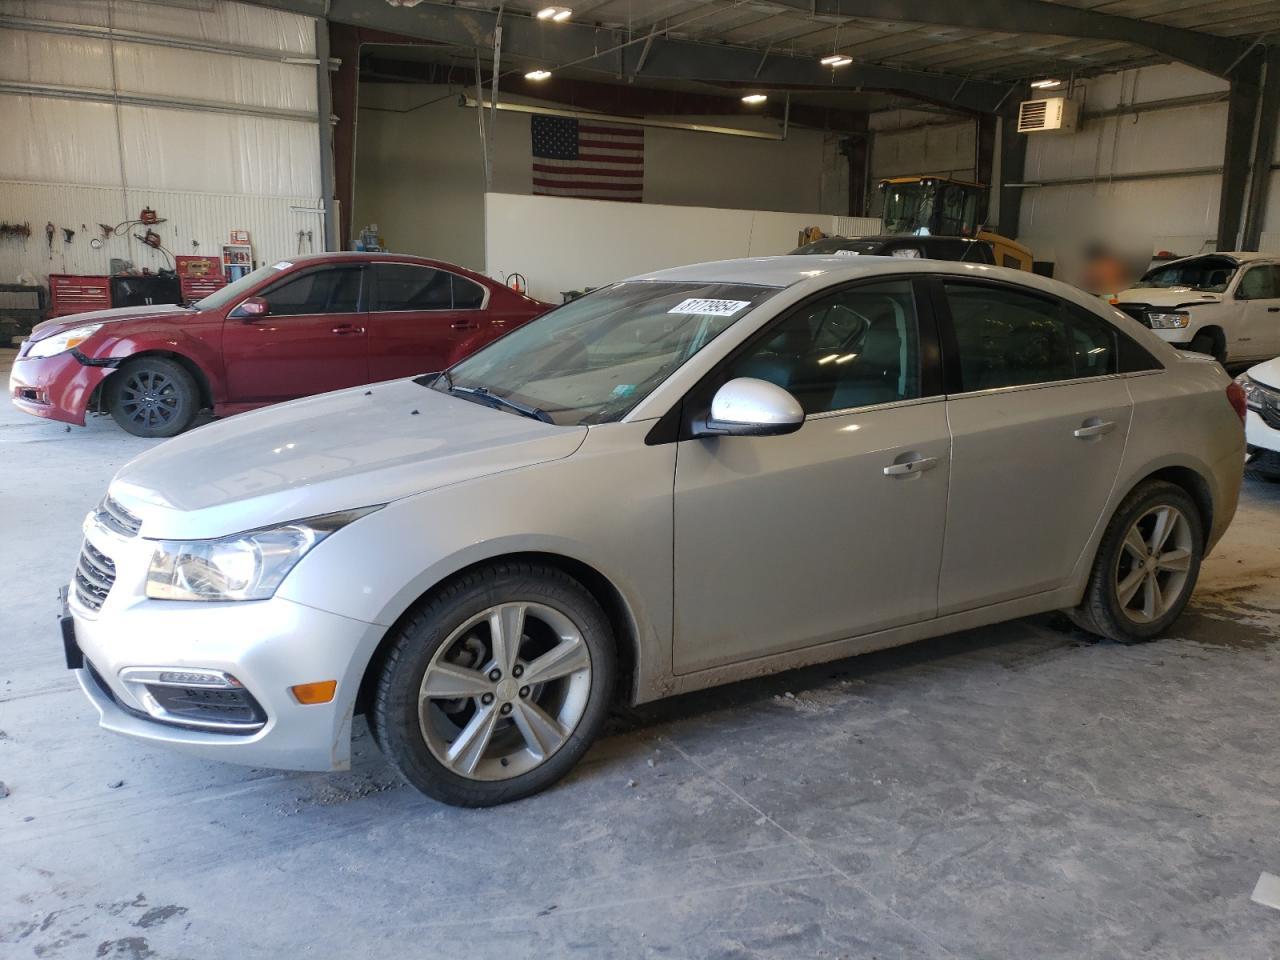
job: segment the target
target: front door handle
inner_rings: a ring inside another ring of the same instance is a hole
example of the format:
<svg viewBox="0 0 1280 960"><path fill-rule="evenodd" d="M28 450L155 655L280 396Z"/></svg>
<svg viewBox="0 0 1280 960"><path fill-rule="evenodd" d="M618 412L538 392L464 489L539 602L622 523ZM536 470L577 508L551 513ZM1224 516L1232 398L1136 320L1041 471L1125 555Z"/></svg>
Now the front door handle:
<svg viewBox="0 0 1280 960"><path fill-rule="evenodd" d="M342 336L363 334L366 330L362 327L357 327L352 324L340 324L333 327L331 331L333 334Z"/></svg>
<svg viewBox="0 0 1280 960"><path fill-rule="evenodd" d="M1116 428L1116 423L1112 421L1102 421L1097 418L1090 418L1084 422L1082 426L1073 431L1073 435L1077 438L1086 439L1101 436L1111 432Z"/></svg>
<svg viewBox="0 0 1280 960"><path fill-rule="evenodd" d="M938 457L916 457L903 462L896 462L883 468L884 475L892 477L909 476L924 472L938 466Z"/></svg>
<svg viewBox="0 0 1280 960"><path fill-rule="evenodd" d="M472 330L480 328L478 324L468 321L455 321L451 323L451 328L457 330Z"/></svg>
<svg viewBox="0 0 1280 960"><path fill-rule="evenodd" d="M1268 313L1269 312L1280 312L1280 307L1271 307L1267 308Z"/></svg>

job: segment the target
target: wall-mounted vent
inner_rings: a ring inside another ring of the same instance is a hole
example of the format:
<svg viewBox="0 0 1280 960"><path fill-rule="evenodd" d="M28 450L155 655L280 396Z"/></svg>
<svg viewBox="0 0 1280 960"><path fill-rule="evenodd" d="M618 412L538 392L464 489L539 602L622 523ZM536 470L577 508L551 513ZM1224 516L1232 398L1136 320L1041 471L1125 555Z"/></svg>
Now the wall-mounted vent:
<svg viewBox="0 0 1280 960"><path fill-rule="evenodd" d="M1076 101L1061 97L1023 101L1019 104L1018 133L1057 132L1070 132L1076 129L1078 122L1078 105Z"/></svg>

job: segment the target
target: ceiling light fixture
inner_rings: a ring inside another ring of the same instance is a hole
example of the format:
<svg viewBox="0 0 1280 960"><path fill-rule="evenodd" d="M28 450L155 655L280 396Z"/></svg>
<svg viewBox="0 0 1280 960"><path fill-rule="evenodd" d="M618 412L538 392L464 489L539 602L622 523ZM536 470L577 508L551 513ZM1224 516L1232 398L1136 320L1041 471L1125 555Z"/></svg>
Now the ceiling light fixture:
<svg viewBox="0 0 1280 960"><path fill-rule="evenodd" d="M846 66L853 62L852 58L843 54L834 53L820 59L820 63L825 66L836 68Z"/></svg>
<svg viewBox="0 0 1280 960"><path fill-rule="evenodd" d="M544 69L536 69L525 73L525 79L532 81L542 81L548 79L551 75L551 71Z"/></svg>
<svg viewBox="0 0 1280 960"><path fill-rule="evenodd" d="M758 93L751 94L741 97L742 102L751 105L761 104L767 101L767 95Z"/></svg>
<svg viewBox="0 0 1280 960"><path fill-rule="evenodd" d="M536 13L536 18L542 20L550 20L556 22L563 22L569 19L572 14L571 8L556 6L549 6L541 9Z"/></svg>
<svg viewBox="0 0 1280 960"><path fill-rule="evenodd" d="M1043 89L1055 88L1062 85L1062 81L1058 79L1051 79L1048 78L1034 81L1030 85L1032 88Z"/></svg>

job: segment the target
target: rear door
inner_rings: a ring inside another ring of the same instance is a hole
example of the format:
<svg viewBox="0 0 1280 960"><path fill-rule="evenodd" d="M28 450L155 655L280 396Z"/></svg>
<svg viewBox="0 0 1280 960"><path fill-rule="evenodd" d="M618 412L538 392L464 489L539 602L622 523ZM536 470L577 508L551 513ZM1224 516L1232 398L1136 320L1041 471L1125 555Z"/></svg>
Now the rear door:
<svg viewBox="0 0 1280 960"><path fill-rule="evenodd" d="M464 343L480 335L488 335L484 308L484 288L442 269L422 264L406 263L376 263L371 265L374 282L373 301L370 316L370 360L371 380L377 381L441 370L450 364Z"/></svg>
<svg viewBox="0 0 1280 960"><path fill-rule="evenodd" d="M933 285L948 358L948 416L953 438L949 504L939 587L939 616L1054 589L1065 584L1100 518L1116 480L1131 421L1132 401L1120 372L1121 334L1103 319L1082 308L1020 286L939 277Z"/></svg>
<svg viewBox="0 0 1280 960"><path fill-rule="evenodd" d="M223 326L223 355L229 403L273 402L367 383L369 378L367 324L362 302L364 269L360 264L342 264L306 269L289 274L259 296L269 304L268 315L250 317L233 308Z"/></svg>
<svg viewBox="0 0 1280 960"><path fill-rule="evenodd" d="M1228 349L1234 358L1270 358L1280 355L1280 264L1262 263L1247 266L1236 289L1235 298L1241 313L1239 321L1240 339Z"/></svg>

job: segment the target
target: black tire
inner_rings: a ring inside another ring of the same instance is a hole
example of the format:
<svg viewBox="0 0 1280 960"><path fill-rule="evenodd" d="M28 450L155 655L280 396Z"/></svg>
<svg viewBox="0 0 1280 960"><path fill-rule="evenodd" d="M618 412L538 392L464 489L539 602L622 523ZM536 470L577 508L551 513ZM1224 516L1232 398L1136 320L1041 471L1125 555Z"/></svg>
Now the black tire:
<svg viewBox="0 0 1280 960"><path fill-rule="evenodd" d="M181 364L163 357L141 357L127 362L114 374L108 378L104 387L107 409L120 428L136 436L154 438L172 437L186 430L194 420L201 407L200 392L194 378Z"/></svg>
<svg viewBox="0 0 1280 960"><path fill-rule="evenodd" d="M514 801L542 791L560 780L573 768L599 734L605 722L614 687L616 668L615 639L608 619L590 593L575 579L553 567L520 562L501 562L461 576L427 598L396 627L380 669L368 719L375 742L406 781L431 798L456 806L483 807ZM548 606L572 620L586 644L590 659L590 688L582 716L562 746L531 769L506 779L478 780L457 773L438 759L426 742L419 716L419 693L427 669L439 649L464 623L498 603L528 602Z"/></svg>
<svg viewBox="0 0 1280 960"><path fill-rule="evenodd" d="M1081 605L1066 612L1076 625L1090 633L1122 643L1145 642L1159 638L1182 612L1194 590L1203 556L1205 539L1203 519L1195 502L1181 487L1168 482L1151 480L1140 484L1120 504L1104 531ZM1180 593L1166 613L1149 622L1137 623L1123 611L1117 592L1117 577L1126 535L1137 521L1159 506L1173 506L1185 517L1190 529L1190 561L1185 580L1179 588Z"/></svg>
<svg viewBox="0 0 1280 960"><path fill-rule="evenodd" d="M1213 335L1206 332L1197 334L1188 346L1189 351L1210 356L1222 363L1226 362L1225 352L1220 354L1216 348L1216 342Z"/></svg>

